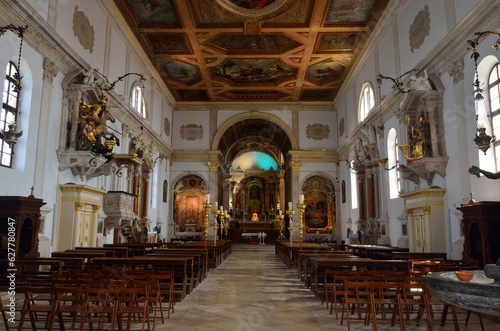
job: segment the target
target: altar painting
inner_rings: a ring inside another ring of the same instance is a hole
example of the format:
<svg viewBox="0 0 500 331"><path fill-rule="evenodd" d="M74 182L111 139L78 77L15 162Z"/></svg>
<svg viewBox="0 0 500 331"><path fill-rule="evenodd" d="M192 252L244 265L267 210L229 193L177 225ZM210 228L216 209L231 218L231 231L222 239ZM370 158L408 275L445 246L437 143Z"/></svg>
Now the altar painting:
<svg viewBox="0 0 500 331"><path fill-rule="evenodd" d="M305 224L307 228L312 229L310 228L322 229L328 227L328 203L326 194L319 192L311 192L305 195L305 202L306 206L304 218L305 218Z"/></svg>

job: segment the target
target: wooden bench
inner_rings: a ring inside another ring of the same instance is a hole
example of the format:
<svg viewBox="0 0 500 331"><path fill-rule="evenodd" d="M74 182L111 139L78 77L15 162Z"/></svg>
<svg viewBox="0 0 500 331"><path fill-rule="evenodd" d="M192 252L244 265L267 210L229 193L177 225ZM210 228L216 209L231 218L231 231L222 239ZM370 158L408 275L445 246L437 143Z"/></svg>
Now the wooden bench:
<svg viewBox="0 0 500 331"><path fill-rule="evenodd" d="M180 248L160 248L150 255L162 254L170 256L192 256L195 258L194 263L194 267L195 281L194 288L207 276L208 270L208 251L200 249L194 248Z"/></svg>
<svg viewBox="0 0 500 331"><path fill-rule="evenodd" d="M160 244L154 243L119 243L117 244L104 244L103 247L105 248L126 247L128 250L128 257L141 256L143 256L149 253L153 253L156 248L160 247Z"/></svg>
<svg viewBox="0 0 500 331"><path fill-rule="evenodd" d="M104 251L107 253L106 256L115 257L127 257L128 255L128 248L126 247L75 247L74 250L79 251Z"/></svg>
<svg viewBox="0 0 500 331"><path fill-rule="evenodd" d="M159 251L155 251L155 253L149 254L145 257L151 257L159 256L166 257L186 257L193 258L193 270L192 275L188 276L188 280L187 295L201 282L201 276L203 265L203 255L192 252L175 252Z"/></svg>
<svg viewBox="0 0 500 331"><path fill-rule="evenodd" d="M104 251L76 251L72 250L74 251L56 251L51 253L52 258L83 258L85 262L85 267L86 267L92 264L93 259L97 257L106 257L106 252Z"/></svg>
<svg viewBox="0 0 500 331"><path fill-rule="evenodd" d="M314 294L318 296L321 287L324 280L324 273L326 269L352 271L353 267L357 271L409 271L409 262L406 260L375 260L368 258L363 258L359 257L355 258L345 258L312 258L312 263L311 288Z"/></svg>
<svg viewBox="0 0 500 331"><path fill-rule="evenodd" d="M447 259L447 253L443 252L398 252L396 251L391 253L391 259L408 260L439 260L446 261Z"/></svg>
<svg viewBox="0 0 500 331"><path fill-rule="evenodd" d="M333 252L311 253L302 253L299 257L299 261L302 261L302 263L299 262L299 266L298 266L297 270L299 278L303 281L305 285L309 288L311 284L311 278L313 271L313 265L312 261L316 258L355 258L359 259L360 258L347 251L331 251Z"/></svg>
<svg viewBox="0 0 500 331"><path fill-rule="evenodd" d="M374 259L375 260L382 260L397 259L392 257L392 252L407 252L410 250L407 248L402 248L389 246L379 245L366 245L361 244L357 245L350 245L349 249L353 251L354 255L357 255L361 257Z"/></svg>
<svg viewBox="0 0 500 331"><path fill-rule="evenodd" d="M189 279L192 277L194 268L194 258L189 256L182 257L160 256L139 256L132 258L109 258L101 257L93 259L93 266L97 269L124 269L128 270L135 269L150 269L173 270L174 274L176 291L176 298L180 300L184 299L190 290L188 287Z"/></svg>

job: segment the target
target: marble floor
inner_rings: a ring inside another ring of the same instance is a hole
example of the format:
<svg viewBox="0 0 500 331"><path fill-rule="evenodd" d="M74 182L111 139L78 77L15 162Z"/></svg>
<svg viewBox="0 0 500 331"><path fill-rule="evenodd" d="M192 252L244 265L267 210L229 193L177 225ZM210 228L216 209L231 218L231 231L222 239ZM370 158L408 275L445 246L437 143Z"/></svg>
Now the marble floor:
<svg viewBox="0 0 500 331"><path fill-rule="evenodd" d="M208 277L181 302L175 304L175 313L163 324L157 323L156 330L197 331L195 330L220 331L292 331L347 330L346 322L342 326L314 294L302 284L295 272L287 267L274 253L274 245L263 245L257 246L238 244L233 246L233 252L219 267L209 272ZM500 321L483 318L486 331L500 329ZM467 327L461 322L460 330L481 330L476 317L472 315L471 322ZM400 325L380 324L378 330L398 330ZM443 327L438 325L433 329L443 331L454 330L451 320ZM351 330L371 331L373 326L351 325ZM420 327L408 325L405 330L428 330L424 322Z"/></svg>

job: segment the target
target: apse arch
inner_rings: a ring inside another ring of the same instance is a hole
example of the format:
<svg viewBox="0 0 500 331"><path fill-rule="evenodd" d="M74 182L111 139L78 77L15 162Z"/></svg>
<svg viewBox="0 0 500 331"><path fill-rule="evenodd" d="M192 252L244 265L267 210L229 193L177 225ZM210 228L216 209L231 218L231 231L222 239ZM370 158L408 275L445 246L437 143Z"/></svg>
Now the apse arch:
<svg viewBox="0 0 500 331"><path fill-rule="evenodd" d="M227 130L241 122L249 120L262 120L264 124L266 121L273 124L281 129L286 135L290 143L290 150L298 150L298 143L297 138L290 128L283 120L276 116L271 114L265 113L246 112L246 113L239 114L226 120L218 129L212 141L211 150L218 150L222 139Z"/></svg>

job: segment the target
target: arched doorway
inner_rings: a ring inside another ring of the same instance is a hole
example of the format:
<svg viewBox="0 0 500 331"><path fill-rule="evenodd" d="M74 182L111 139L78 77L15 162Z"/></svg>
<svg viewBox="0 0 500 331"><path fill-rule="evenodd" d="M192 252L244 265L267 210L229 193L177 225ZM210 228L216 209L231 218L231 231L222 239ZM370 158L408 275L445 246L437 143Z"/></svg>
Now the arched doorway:
<svg viewBox="0 0 500 331"><path fill-rule="evenodd" d="M231 118L221 125L214 137L211 149L219 151L219 171L217 175L217 201L229 207L233 221L231 225L240 229L257 230L267 230L274 227L278 209L286 205L285 201L290 201L292 194L291 175L286 174L292 172L290 165L291 157L289 152L298 148L296 137L283 119L270 114L257 112L240 114ZM239 158L250 159L254 154L259 154L245 167L235 163ZM272 162L264 162L265 157Z"/></svg>

